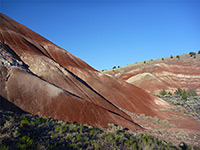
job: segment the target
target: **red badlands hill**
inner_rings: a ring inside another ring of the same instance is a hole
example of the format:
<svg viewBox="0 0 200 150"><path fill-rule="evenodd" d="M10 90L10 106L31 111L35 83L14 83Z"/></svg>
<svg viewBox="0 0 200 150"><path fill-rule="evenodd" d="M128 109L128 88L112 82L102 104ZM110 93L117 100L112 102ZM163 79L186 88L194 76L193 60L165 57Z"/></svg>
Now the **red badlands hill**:
<svg viewBox="0 0 200 150"><path fill-rule="evenodd" d="M108 123L113 123L127 128L142 129L137 123L137 120L133 120L126 112L143 113L152 116L156 116L164 118L160 112L164 107L168 107L169 104L160 99L152 96L143 90L135 86L123 81L118 81L110 77L99 72L91 67L83 61L34 32L23 25L16 22L10 18L0 13L0 97L1 102L0 107L3 109L11 109L17 111L22 111L43 116L50 116L57 119L84 124L94 125L100 127L107 127Z"/></svg>
<svg viewBox="0 0 200 150"><path fill-rule="evenodd" d="M123 67L118 69L103 72L106 74L108 74L116 78L127 82L135 85L143 89L152 94L158 94L163 88L170 92L174 93L177 88L188 89L188 88L195 89L200 96L200 54L196 54L196 55L191 57L190 53L184 55L180 55L178 59L175 55L172 59L171 57L160 59L146 61L146 63L142 62L129 65Z"/></svg>

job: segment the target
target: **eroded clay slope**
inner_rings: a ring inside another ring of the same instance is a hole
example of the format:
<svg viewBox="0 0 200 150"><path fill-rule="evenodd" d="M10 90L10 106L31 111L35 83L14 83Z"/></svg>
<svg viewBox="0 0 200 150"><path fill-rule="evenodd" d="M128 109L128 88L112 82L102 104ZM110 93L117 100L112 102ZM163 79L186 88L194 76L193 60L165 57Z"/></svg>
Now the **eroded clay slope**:
<svg viewBox="0 0 200 150"><path fill-rule="evenodd" d="M85 124L94 125L100 127L107 127L108 123L113 123L118 124L124 127L139 129L142 129L137 124L133 122L129 116L116 108L112 113L112 105L107 104L107 109L95 104L87 99L78 96L68 91L58 87L44 80L29 70L27 65L23 63L23 61L6 45L0 42L0 55L1 53L0 62L1 62L0 69L0 79L1 91L0 89L1 101L0 105L1 109L9 110L8 107L12 107L7 103L11 103L16 106L9 109L13 110L18 112L22 110L29 113L36 114L42 116L50 116L57 119L65 120L71 122L76 122L81 124Z"/></svg>
<svg viewBox="0 0 200 150"><path fill-rule="evenodd" d="M112 123L131 128L141 128L131 118L126 112L143 113L153 116L158 116L164 118L160 112L161 109L169 106L169 104L161 100L150 95L143 90L135 86L122 81L118 81L97 71L80 59L52 43L26 27L16 22L5 15L1 14L0 17L0 30L1 52L1 83L1 88L0 95L20 108L27 112L44 116L51 116L58 119L62 119L68 121L75 121L79 123L84 123L99 126L106 127L108 123Z"/></svg>
<svg viewBox="0 0 200 150"><path fill-rule="evenodd" d="M196 89L197 93L200 94L200 54L195 54L197 55L192 57L188 54L184 54L186 55L180 55L180 59L176 58L177 57L169 58L164 58L164 60L161 59L146 61L145 65L143 62L141 63L130 65L111 71L105 72L117 78L127 82L135 85L144 89L148 92L152 94L158 94L163 88L173 93L177 88L187 89L189 88Z"/></svg>

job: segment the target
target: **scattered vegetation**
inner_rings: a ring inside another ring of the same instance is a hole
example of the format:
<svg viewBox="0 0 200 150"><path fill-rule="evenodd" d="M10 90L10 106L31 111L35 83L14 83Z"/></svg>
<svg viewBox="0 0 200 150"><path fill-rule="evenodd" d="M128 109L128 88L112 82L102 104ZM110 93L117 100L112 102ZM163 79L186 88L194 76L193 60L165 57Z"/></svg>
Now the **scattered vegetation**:
<svg viewBox="0 0 200 150"><path fill-rule="evenodd" d="M178 55L175 57L178 59L180 59L180 56Z"/></svg>
<svg viewBox="0 0 200 150"><path fill-rule="evenodd" d="M139 114L139 115L134 113L130 113L135 116L136 116L136 117L141 119L144 120L148 121L149 123L149 121L155 125L159 125L159 126L171 128L171 127L175 127L175 125L171 123L167 120L160 120L158 117L154 116L156 117L147 116L144 114Z"/></svg>
<svg viewBox="0 0 200 150"><path fill-rule="evenodd" d="M190 52L189 54L191 57L196 56L196 53L194 52Z"/></svg>
<svg viewBox="0 0 200 150"><path fill-rule="evenodd" d="M185 89L177 88L177 90L173 93L176 95L168 94L172 92L168 92L168 93L164 90L166 89L162 89L162 90L159 95L155 95L170 103L174 105L182 106L188 110L184 112L189 115L194 117L198 117L200 120L200 96L198 96L195 88L188 88L187 92ZM177 111L181 111L180 109Z"/></svg>
<svg viewBox="0 0 200 150"><path fill-rule="evenodd" d="M116 69L116 67L115 65L112 69L114 69L112 70Z"/></svg>
<svg viewBox="0 0 200 150"><path fill-rule="evenodd" d="M182 94L183 93L181 88L177 88L177 90L173 93L176 95L177 95L181 96Z"/></svg>
<svg viewBox="0 0 200 150"><path fill-rule="evenodd" d="M182 90L181 88L177 88L177 89L174 93L175 95L182 96L183 98L184 94L186 96L198 96L196 90L196 88L191 88L189 87L187 91L184 89Z"/></svg>
<svg viewBox="0 0 200 150"><path fill-rule="evenodd" d="M189 53L190 57L196 58L196 53L195 52L191 52Z"/></svg>
<svg viewBox="0 0 200 150"><path fill-rule="evenodd" d="M181 99L187 100L187 97L190 96L198 96L195 88L188 88L187 92L184 88L183 91L181 88L177 88L177 89L174 93L175 95L180 96L183 98ZM170 95L171 97L172 94L169 90L168 94L165 89L163 89L160 91L160 95L164 95L162 96L166 95Z"/></svg>
<svg viewBox="0 0 200 150"><path fill-rule="evenodd" d="M179 55L175 55L177 56L170 55L170 57L166 58L160 58L162 61L167 60L169 59L167 58L171 58L171 59L175 58L179 59L182 57ZM193 52L189 52L189 56L195 58L197 57L197 54L200 54L200 49L197 53ZM145 64L150 61L154 61L154 59L149 59L151 60L147 61L136 62L133 64L139 64L137 63L141 64L141 63ZM118 68L122 68L119 66L115 66L111 69L108 69L109 70L114 70ZM106 69L105 69L103 70L102 71L102 72L108 70ZM157 60L159 59L155 59L155 61ZM127 63L126 66L128 65Z"/></svg>
<svg viewBox="0 0 200 150"><path fill-rule="evenodd" d="M0 149L177 149L179 148L172 145L172 144L154 137L142 134L136 135L131 134L126 130L120 127L109 123L110 129L101 129L85 125L81 125L74 123L69 123L62 121L54 120L49 117L43 117L35 116L28 114L19 115L11 112L0 111L0 131L1 135L0 140ZM185 144L187 149L192 148L186 144ZM168 123L167 120L162 123Z"/></svg>

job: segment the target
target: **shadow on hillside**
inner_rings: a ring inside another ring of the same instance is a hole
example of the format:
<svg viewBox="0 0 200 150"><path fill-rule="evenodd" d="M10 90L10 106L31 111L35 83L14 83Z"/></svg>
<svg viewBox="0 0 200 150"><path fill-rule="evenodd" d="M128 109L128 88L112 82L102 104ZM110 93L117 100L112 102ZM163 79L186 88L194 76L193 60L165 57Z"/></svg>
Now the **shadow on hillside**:
<svg viewBox="0 0 200 150"><path fill-rule="evenodd" d="M28 112L26 112L14 104L10 102L6 99L0 95L0 110L7 111L11 111L18 114L25 114Z"/></svg>

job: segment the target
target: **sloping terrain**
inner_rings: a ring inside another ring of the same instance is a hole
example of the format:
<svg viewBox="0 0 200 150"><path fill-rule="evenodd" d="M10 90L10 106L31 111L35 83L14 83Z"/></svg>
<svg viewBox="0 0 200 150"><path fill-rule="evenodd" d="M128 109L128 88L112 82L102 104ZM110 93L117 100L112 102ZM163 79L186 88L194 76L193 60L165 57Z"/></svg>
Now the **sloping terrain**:
<svg viewBox="0 0 200 150"><path fill-rule="evenodd" d="M169 142L164 141L154 137L142 134L131 134L130 131L124 130L121 127L110 124L109 129L101 129L90 126L85 125L81 125L74 123L69 123L62 121L54 120L49 117L40 117L28 114L19 115L14 113L8 112L0 111L0 117L3 118L0 122L0 132L4 134L0 134L0 149L6 150L11 149L16 149L14 150L23 149L59 149L68 149L73 150L82 149L86 150L93 149L108 149L106 150L119 149L124 150L143 149L147 150L152 149L168 149L172 150L185 149L198 149L198 146L191 146L183 142L176 146L173 145Z"/></svg>
<svg viewBox="0 0 200 150"><path fill-rule="evenodd" d="M1 59L3 66L0 66L1 74L1 97L5 99L1 101L1 107L6 108L9 106L5 104L6 100L14 104L21 109L27 112L43 116L51 116L57 119L61 119L73 122L85 123L93 125L98 125L104 127L106 127L109 122L115 122L116 124L126 122L129 127L134 126L139 129L131 120L129 116L104 99L98 95L93 94L99 99L102 100L105 107L98 105L83 97L78 96L75 94L70 92L44 80L29 70L27 65L23 63L17 55L8 47L4 44L1 43L1 47L0 51L1 53L2 59Z"/></svg>
<svg viewBox="0 0 200 150"><path fill-rule="evenodd" d="M106 71L103 73L108 74L117 78L137 86L143 89L152 94L158 94L163 88L172 93L178 88L185 89L196 89L197 93L200 94L200 54L196 54L195 56L191 56L190 54L186 54L184 55L176 56L172 56L167 58L152 60L142 62L133 64L132 65L128 65L118 69Z"/></svg>
<svg viewBox="0 0 200 150"><path fill-rule="evenodd" d="M126 112L143 113L150 116L157 116L161 118L167 117L160 111L170 106L168 103L147 93L143 90L135 86L123 81L118 81L110 77L99 72L91 67L80 59L52 43L26 27L16 22L10 18L2 14L1 13L0 18L0 84L1 108L6 109L8 102L13 104L12 108L15 110L22 110L26 112L43 116L50 116L57 119L84 124L94 125L100 127L107 127L108 123L113 123L127 128L142 129L136 122L138 121L133 119Z"/></svg>
<svg viewBox="0 0 200 150"><path fill-rule="evenodd" d="M183 70L191 68L187 72L190 76L184 76L184 82L193 80L194 85L189 83L189 86L196 86L196 81L198 81L199 55L194 58L188 57L188 55L180 56L180 59L175 58L171 59L147 61L146 64L142 64L132 65L107 72L107 75L94 69L80 59L74 56L65 50L57 46L21 24L16 22L3 14L0 14L0 109L17 113L27 113L25 117L31 114L66 121L106 128L110 123L134 130L129 130L130 134L144 133L168 140L177 146L182 141L195 146L199 146L200 132L200 122L198 118L199 115L194 115L181 105L173 106L171 102L180 101L172 99L165 101L153 96L140 88L125 81L137 81L142 78L148 79L148 86L159 83L164 81L160 79L147 69L153 64L157 72L162 74L166 70L172 70L174 73L179 72L179 80L181 79ZM47 126L38 124L39 128L35 127L37 123L37 116L34 124L34 117L30 117L27 122L23 115L16 117L7 117L7 113L1 116L1 124L3 128L8 126L9 135L5 134L11 142L22 142L22 147L28 145L23 145L30 140L29 133L38 132ZM18 127L23 128L23 125L36 129L32 132L25 132L19 136L17 135ZM48 136L54 132L59 133L55 136L63 136L59 129L62 131L62 125L58 125L54 131L53 125ZM73 136L69 135L71 140L79 138L77 132ZM36 140L46 138L46 135L39 137L30 137ZM192 105L199 101L199 97L194 97ZM196 113L199 113L199 107L194 106ZM135 71L128 69L139 65ZM167 81L169 73L162 76ZM141 76L136 74L143 67ZM50 136L50 141L57 142L54 138ZM26 121L19 122L19 118L24 118ZM133 78L131 71L135 72L135 77ZM190 108L191 102L185 102ZM43 144L48 147L54 145L55 143L48 145ZM172 66L173 70L166 66ZM185 56L184 63L181 62ZM181 65L186 66L181 69ZM163 83L159 85L163 88ZM48 130L40 134L45 134ZM0 137L0 141L5 138ZM113 137L108 137L109 141ZM25 141L22 140L25 135ZM15 139L14 135L18 136ZM124 73L129 72L129 74ZM18 146L20 145L12 144Z"/></svg>

